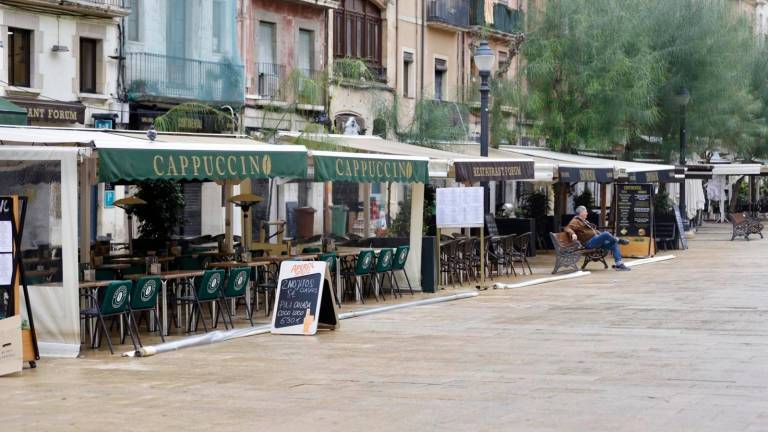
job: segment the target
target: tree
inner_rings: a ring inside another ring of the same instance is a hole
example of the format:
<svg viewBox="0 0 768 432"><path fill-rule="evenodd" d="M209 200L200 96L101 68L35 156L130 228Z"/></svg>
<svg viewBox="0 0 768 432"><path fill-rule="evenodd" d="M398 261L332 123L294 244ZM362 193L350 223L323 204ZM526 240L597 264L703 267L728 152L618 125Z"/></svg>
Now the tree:
<svg viewBox="0 0 768 432"><path fill-rule="evenodd" d="M624 142L636 131L653 123L658 117L658 110L654 100L655 85L661 77L662 69L648 47L648 37L636 31L638 24L636 20L642 3L612 0L553 0L548 2L545 9L531 14L531 29L523 49L527 62L525 69L528 85L528 96L524 107L530 116L539 121L538 131L548 137L548 144L555 150L570 152L580 147L593 148L606 148L614 142Z"/></svg>
<svg viewBox="0 0 768 432"><path fill-rule="evenodd" d="M137 196L147 202L147 205L136 206L135 214L140 223L138 230L141 238L154 239L168 239L177 227L183 226L184 222L183 210L185 205L185 199L178 184L172 181L164 180L148 180L138 183L139 189Z"/></svg>
<svg viewBox="0 0 768 432"><path fill-rule="evenodd" d="M728 0L550 0L543 11L533 13L532 26L524 51L527 59L528 93L525 108L535 118L540 119L540 132L547 136L551 147L563 151L572 151L579 148L606 149L616 144L631 145L645 135L663 137L662 152L672 159L672 152L676 151L681 109L674 102L674 97L683 86L692 94L687 113L690 148L694 151L723 147L742 154L744 142L755 143L753 139L762 129L761 104L749 80L761 82L753 73L755 39L748 23Z"/></svg>

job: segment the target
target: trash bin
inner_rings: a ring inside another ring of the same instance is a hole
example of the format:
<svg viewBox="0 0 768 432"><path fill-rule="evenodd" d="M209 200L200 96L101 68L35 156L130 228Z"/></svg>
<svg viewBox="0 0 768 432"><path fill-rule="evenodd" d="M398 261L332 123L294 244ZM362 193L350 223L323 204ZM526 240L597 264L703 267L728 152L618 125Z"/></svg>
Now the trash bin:
<svg viewBox="0 0 768 432"><path fill-rule="evenodd" d="M316 211L314 208L310 207L295 208L296 217L297 231L298 237L306 239L312 237L314 234L314 215Z"/></svg>
<svg viewBox="0 0 768 432"><path fill-rule="evenodd" d="M347 232L347 219L348 209L346 205L331 205L332 218L331 216L332 222L331 230L334 235L341 236L345 236Z"/></svg>

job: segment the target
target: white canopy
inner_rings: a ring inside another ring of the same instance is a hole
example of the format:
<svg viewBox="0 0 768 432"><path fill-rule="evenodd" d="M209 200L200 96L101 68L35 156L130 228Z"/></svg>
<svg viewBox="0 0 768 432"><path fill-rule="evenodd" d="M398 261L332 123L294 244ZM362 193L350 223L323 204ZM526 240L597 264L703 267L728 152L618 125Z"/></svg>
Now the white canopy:
<svg viewBox="0 0 768 432"><path fill-rule="evenodd" d="M588 167L612 168L620 172L624 172L628 174L632 173L658 171L668 171L676 169L672 165L644 163L607 159L595 157L562 153L544 149L521 147L502 147L500 150L523 156L533 157L537 160L548 161L558 166L569 167L579 167L590 168Z"/></svg>
<svg viewBox="0 0 768 432"><path fill-rule="evenodd" d="M388 140L376 136L360 135L318 134L304 134L297 132L280 132L278 136L293 139L303 137L309 140L338 147L342 150L346 149L374 153L398 155L420 156L429 158L429 174L431 178L446 178L454 161L479 161L485 159L480 157L473 157L467 154L453 152L435 148ZM550 163L538 164L538 162L534 164L535 176L534 181L552 181L554 166ZM523 156L517 157L491 149L489 158L500 161L534 160L534 158Z"/></svg>

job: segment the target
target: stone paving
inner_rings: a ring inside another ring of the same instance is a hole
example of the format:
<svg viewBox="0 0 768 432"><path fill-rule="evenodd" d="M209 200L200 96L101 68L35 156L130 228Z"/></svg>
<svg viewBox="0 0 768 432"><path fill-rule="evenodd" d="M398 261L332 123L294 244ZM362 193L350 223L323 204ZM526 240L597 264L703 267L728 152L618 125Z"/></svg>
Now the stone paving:
<svg viewBox="0 0 768 432"><path fill-rule="evenodd" d="M140 359L92 357L73 360L43 360L37 370L25 370L23 376L0 379L3 395L0 413L4 430L69 431L126 430L327 430L404 431L759 431L768 429L768 295L764 282L768 276L768 240L730 241L730 225L704 226L687 252L675 251L679 258L622 272L595 270L589 277L511 290L484 291L477 298L408 309L342 321L342 329L312 337L259 336Z"/></svg>

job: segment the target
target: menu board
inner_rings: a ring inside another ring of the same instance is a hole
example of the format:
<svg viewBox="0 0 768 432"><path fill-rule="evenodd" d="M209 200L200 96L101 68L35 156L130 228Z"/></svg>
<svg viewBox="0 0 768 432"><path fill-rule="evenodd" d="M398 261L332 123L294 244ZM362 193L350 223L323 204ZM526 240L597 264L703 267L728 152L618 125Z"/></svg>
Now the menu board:
<svg viewBox="0 0 768 432"><path fill-rule="evenodd" d="M323 261L285 261L281 265L273 314L271 333L280 334L312 335L317 332L318 327L334 329L338 327L338 315L327 275L327 263Z"/></svg>
<svg viewBox="0 0 768 432"><path fill-rule="evenodd" d="M652 195L652 184L617 184L615 197L617 205L616 218L616 235L624 237L652 237L653 224Z"/></svg>
<svg viewBox="0 0 768 432"><path fill-rule="evenodd" d="M0 197L0 297L0 302L4 307L0 313L0 317L13 315L13 311L4 308L12 309L13 305L14 283L16 269L14 251L14 207L12 197ZM8 305L2 304L6 297L9 299Z"/></svg>
<svg viewBox="0 0 768 432"><path fill-rule="evenodd" d="M468 187L464 188L456 187L450 188L438 188L436 192L436 223L438 228L454 228L483 227L484 223L484 189L481 187Z"/></svg>
<svg viewBox="0 0 768 432"><path fill-rule="evenodd" d="M679 206L675 205L673 207L675 214L677 229L678 234L680 239L682 249L688 249L688 245L687 238L685 234L685 229L684 225Z"/></svg>

